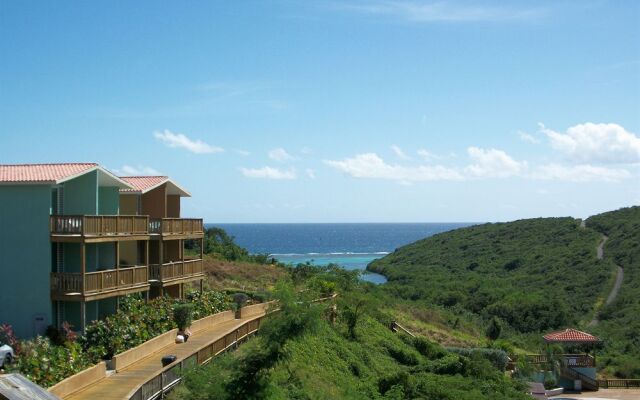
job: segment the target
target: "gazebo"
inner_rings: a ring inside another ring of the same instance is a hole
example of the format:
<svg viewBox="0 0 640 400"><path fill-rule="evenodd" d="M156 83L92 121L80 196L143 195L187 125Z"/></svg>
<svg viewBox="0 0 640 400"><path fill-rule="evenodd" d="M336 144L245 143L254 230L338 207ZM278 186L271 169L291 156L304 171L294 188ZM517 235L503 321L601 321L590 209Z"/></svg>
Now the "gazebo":
<svg viewBox="0 0 640 400"><path fill-rule="evenodd" d="M596 379L596 347L600 342L599 338L591 334L574 329L570 328L549 333L544 335L543 338L548 347L551 344L558 344L564 346L580 345L593 348L593 356L589 355L588 351L584 354L562 354L562 363L560 376L561 380L561 385L566 388L571 388L575 390L580 390L583 388L593 390L598 390L598 383Z"/></svg>
<svg viewBox="0 0 640 400"><path fill-rule="evenodd" d="M593 359L588 355L565 354L564 356L567 360L568 366L595 367L595 348L600 342L599 338L591 334L570 328L562 330L549 333L544 335L543 338L547 345L551 344L570 345L589 345L593 346Z"/></svg>

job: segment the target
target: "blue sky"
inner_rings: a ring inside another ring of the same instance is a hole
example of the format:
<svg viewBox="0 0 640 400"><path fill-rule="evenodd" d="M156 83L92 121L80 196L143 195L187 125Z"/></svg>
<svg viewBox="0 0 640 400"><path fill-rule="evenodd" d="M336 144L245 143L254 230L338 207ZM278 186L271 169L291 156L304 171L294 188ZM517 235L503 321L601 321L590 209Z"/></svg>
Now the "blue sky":
<svg viewBox="0 0 640 400"><path fill-rule="evenodd" d="M203 216L207 222L347 222L500 221L539 216L582 216L640 203L640 2L632 1L380 1L337 1L173 2L2 2L0 9L0 163L95 161L120 174L167 174L192 192L194 197L184 202L184 215Z"/></svg>

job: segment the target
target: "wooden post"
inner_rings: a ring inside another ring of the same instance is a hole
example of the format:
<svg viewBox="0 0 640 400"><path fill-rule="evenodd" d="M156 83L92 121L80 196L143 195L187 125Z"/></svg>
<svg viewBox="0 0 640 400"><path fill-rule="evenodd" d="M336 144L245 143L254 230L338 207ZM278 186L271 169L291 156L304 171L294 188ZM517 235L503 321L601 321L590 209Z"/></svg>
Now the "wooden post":
<svg viewBox="0 0 640 400"><path fill-rule="evenodd" d="M199 287L200 295L204 294L203 293L203 281L205 280L201 279L199 281Z"/></svg>
<svg viewBox="0 0 640 400"><path fill-rule="evenodd" d="M116 269L116 285L120 284L119 274L120 264L120 252L119 241L116 241L115 244Z"/></svg>
<svg viewBox="0 0 640 400"><path fill-rule="evenodd" d="M84 296L85 290L85 285L86 263L86 245L83 241L80 244L80 256L81 262L82 284L82 293Z"/></svg>
<svg viewBox="0 0 640 400"><path fill-rule="evenodd" d="M203 259L203 252L204 242L204 238L201 238L200 249L200 259Z"/></svg>
<svg viewBox="0 0 640 400"><path fill-rule="evenodd" d="M81 329L83 333L85 332L86 324L86 304L84 300L80 302L81 323Z"/></svg>

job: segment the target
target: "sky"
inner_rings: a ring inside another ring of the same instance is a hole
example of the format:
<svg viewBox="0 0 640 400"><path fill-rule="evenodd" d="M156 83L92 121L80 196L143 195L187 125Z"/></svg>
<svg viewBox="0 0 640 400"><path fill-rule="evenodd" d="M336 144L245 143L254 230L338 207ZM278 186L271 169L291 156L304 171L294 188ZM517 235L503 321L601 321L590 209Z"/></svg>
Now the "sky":
<svg viewBox="0 0 640 400"><path fill-rule="evenodd" d="M557 216L581 217L640 203L640 1L385 1L216 1L56 2L3 0L0 4L0 163L97 162L119 175L168 175L193 194L183 202L183 216L203 217L206 222L474 222Z"/></svg>

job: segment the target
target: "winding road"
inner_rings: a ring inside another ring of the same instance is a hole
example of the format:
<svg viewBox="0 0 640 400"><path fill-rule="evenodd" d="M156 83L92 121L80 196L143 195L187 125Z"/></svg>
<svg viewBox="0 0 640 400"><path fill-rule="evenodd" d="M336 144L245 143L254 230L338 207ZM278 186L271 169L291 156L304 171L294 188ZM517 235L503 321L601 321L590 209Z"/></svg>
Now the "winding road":
<svg viewBox="0 0 640 400"><path fill-rule="evenodd" d="M618 294L624 277L624 271L622 267L616 265L617 269L616 279L614 285L607 298L604 304L605 307L610 304L614 301ZM598 259L602 261L604 254L604 246L608 239L607 235L603 235L602 239L598 245L596 250ZM589 323L588 326L593 326L597 325L599 321L598 316L599 312L596 312L593 318ZM580 227L584 227L582 223Z"/></svg>

